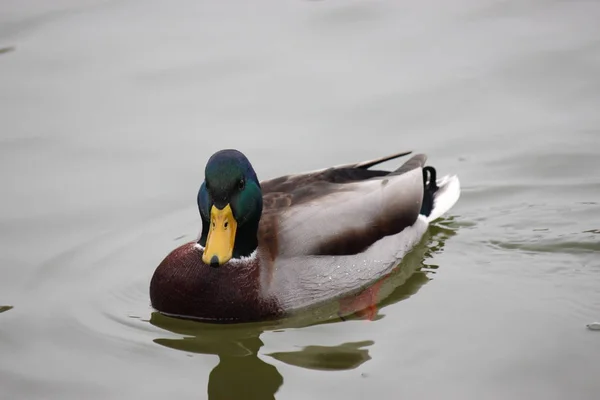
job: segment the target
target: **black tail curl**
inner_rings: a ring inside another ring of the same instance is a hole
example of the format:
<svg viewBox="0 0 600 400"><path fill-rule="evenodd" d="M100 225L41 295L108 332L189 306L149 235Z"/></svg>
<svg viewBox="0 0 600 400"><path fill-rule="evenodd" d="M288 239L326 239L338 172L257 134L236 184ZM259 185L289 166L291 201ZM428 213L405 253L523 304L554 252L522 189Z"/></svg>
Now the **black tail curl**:
<svg viewBox="0 0 600 400"><path fill-rule="evenodd" d="M436 172L435 168L430 166L423 167L423 179L424 191L422 205L420 212L421 215L429 216L434 206L434 202L435 194L439 188L436 183Z"/></svg>

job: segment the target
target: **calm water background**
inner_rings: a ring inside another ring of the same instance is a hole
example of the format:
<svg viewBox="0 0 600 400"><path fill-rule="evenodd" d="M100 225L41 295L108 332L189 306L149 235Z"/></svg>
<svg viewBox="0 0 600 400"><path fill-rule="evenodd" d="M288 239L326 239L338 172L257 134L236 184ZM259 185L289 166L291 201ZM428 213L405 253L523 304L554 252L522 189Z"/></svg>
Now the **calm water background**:
<svg viewBox="0 0 600 400"><path fill-rule="evenodd" d="M447 1L336 0L190 1L4 0L0 5L0 105L0 307L0 333L0 399L273 398L284 399L343 398L597 399L600 392L600 333L586 330L585 325L600 318L600 7L599 1ZM172 248L195 237L200 226L194 200L207 158L219 148L236 147L248 154L261 178L366 159L408 149L426 153L441 173L458 173L464 193L446 221L438 224L402 268L373 322L361 319L314 324L326 311L279 324L225 327L174 321L151 313L147 287L155 267Z"/></svg>

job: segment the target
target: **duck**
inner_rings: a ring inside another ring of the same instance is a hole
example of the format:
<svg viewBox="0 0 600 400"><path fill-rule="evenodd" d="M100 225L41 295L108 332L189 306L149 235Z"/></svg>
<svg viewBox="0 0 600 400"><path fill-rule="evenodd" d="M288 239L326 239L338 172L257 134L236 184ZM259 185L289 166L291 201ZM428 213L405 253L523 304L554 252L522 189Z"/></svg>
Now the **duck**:
<svg viewBox="0 0 600 400"><path fill-rule="evenodd" d="M391 272L420 241L430 224L448 212L460 197L460 182L457 175L447 175L438 179L436 168L426 164L427 156L410 151L397 153L371 160L346 164L260 181L249 159L238 149L224 149L216 152L207 161L196 201L201 222L201 229L196 239L176 247L156 267L150 281L149 293L152 308L164 315L220 323L235 323L265 321L285 318L331 301L335 301L363 290ZM372 167L407 155L412 155L396 169L388 170Z"/></svg>

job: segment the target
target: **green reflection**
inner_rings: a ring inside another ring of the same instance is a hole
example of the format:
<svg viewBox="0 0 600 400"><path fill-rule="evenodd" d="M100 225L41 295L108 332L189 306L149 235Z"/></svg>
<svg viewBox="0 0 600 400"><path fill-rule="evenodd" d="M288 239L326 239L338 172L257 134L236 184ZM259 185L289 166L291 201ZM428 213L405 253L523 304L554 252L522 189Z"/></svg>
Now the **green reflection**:
<svg viewBox="0 0 600 400"><path fill-rule="evenodd" d="M373 345L374 341L361 341L363 342L346 343L336 346L308 346L299 351L289 352L281 352L266 354L272 357L287 364L314 370L326 370L335 371L352 369L356 368L365 362L371 359L367 349L361 349L364 347Z"/></svg>
<svg viewBox="0 0 600 400"><path fill-rule="evenodd" d="M408 298L417 293L418 290L432 279L431 275L438 269L437 265L427 263L427 260L433 258L435 254L442 252L446 241L450 238L456 235L453 224L453 218L445 219L441 224L431 226L425 235L423 240L403 261L399 266L397 271L393 273L386 283L386 289L380 298L377 304L379 309L399 302Z"/></svg>
<svg viewBox="0 0 600 400"><path fill-rule="evenodd" d="M283 383L283 378L276 367L259 358L259 350L264 344L259 337L265 330L274 330L288 325L247 324L236 326L226 326L214 325L164 316L157 312L151 314L150 323L161 328L184 336L180 338L157 338L153 342L166 347L191 353L218 355L219 362L210 373L207 393L209 399L274 399L276 393ZM266 355L290 365L317 370L346 370L356 368L371 358L366 347L373 345L373 340L353 343L346 343L336 346L308 346L296 351L271 353Z"/></svg>
<svg viewBox="0 0 600 400"><path fill-rule="evenodd" d="M167 317L155 312L151 315L150 323L161 328L186 336L182 338L170 339L164 338L154 339L155 343L171 348L193 353L218 355L220 361L209 374L208 393L208 399L275 399L275 394L283 383L283 378L276 367L261 360L258 356L259 350L264 344L259 337L263 331L258 326L246 325L242 327L232 326L217 327L207 324Z"/></svg>
<svg viewBox="0 0 600 400"><path fill-rule="evenodd" d="M2 313L6 311L10 310L14 307L12 306L0 306L0 313Z"/></svg>
<svg viewBox="0 0 600 400"><path fill-rule="evenodd" d="M431 274L434 274L438 266L425 262L436 254L442 252L446 241L457 233L453 230L453 221L451 217L438 225L432 225L425 234L421 242L408 254L404 258L400 264L389 274L362 291L352 296L341 299L338 314L343 320L354 319L363 319L378 320L384 317L379 313L384 307L394 304L406 299L417 293L420 288L431 280Z"/></svg>
<svg viewBox="0 0 600 400"><path fill-rule="evenodd" d="M11 46L12 47L8 47L0 48L0 54L7 53L8 53L15 50L15 47Z"/></svg>
<svg viewBox="0 0 600 400"><path fill-rule="evenodd" d="M193 353L219 355L235 357L243 357L255 354L263 344L258 338L266 330L270 328L266 325L256 324L224 325L219 325L165 316L157 312L153 312L149 322L153 325L177 334L185 336L178 338L157 338L153 342L170 348Z"/></svg>

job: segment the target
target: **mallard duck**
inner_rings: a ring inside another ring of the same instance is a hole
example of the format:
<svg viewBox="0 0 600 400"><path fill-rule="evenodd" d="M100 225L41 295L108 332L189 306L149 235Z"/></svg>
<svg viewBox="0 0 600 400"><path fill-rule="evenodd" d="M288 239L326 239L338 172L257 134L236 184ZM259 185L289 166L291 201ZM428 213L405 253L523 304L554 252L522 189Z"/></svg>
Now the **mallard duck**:
<svg viewBox="0 0 600 400"><path fill-rule="evenodd" d="M404 152L373 160L343 165L296 175L290 175L260 182L249 160L240 151L228 149L219 151L211 156L205 167L205 178L199 189L197 201L202 227L198 239L180 246L167 255L156 269L150 283L150 298L153 307L162 314L219 322L244 322L283 318L302 310L358 292L390 272L420 240L431 222L449 210L460 197L460 184L457 176L446 176L437 180L435 168L425 165L426 155L416 154L394 171L375 170L370 167L412 153Z"/></svg>

